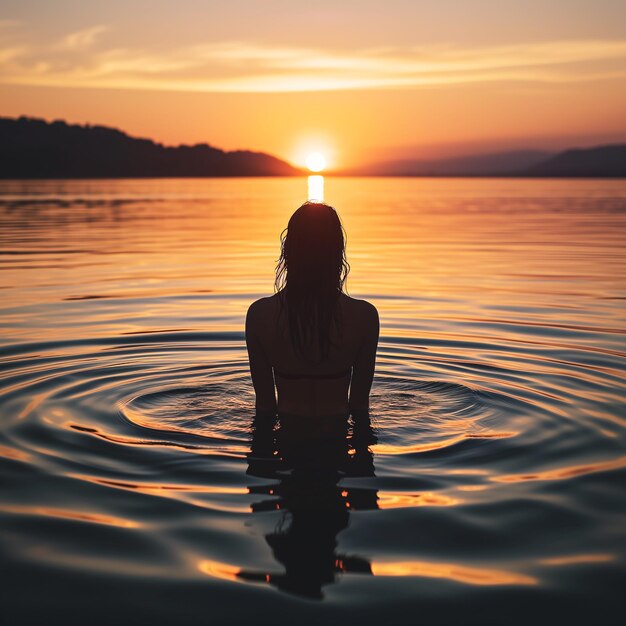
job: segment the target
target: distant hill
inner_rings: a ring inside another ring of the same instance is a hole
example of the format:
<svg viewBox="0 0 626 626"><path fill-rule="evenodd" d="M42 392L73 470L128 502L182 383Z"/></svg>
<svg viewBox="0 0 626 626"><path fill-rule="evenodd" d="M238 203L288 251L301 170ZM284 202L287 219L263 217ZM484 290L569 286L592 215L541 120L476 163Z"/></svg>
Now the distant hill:
<svg viewBox="0 0 626 626"><path fill-rule="evenodd" d="M481 176L508 175L529 168L546 160L553 153L533 150L526 150L474 155L433 160L413 160L409 159L376 163L343 173L357 175L396 176Z"/></svg>
<svg viewBox="0 0 626 626"><path fill-rule="evenodd" d="M70 125L63 121L47 122L43 120L25 117L15 118L0 117L0 178L95 178L136 177L204 177L249 176L284 176L303 175L302 171L275 157L261 152L243 151L227 152L206 144L187 146L167 147L147 139L133 138L117 129L101 126Z"/></svg>
<svg viewBox="0 0 626 626"><path fill-rule="evenodd" d="M168 147L147 139L134 138L117 129L102 126L70 125L63 121L46 122L45 120L25 117L15 118L0 117L0 178L102 178L167 177L300 176L306 172L269 154L250 151L225 151L207 144L185 145ZM547 177L626 177L626 145L619 144L582 149L572 149L557 153L534 150L511 151L432 160L399 160L372 164L336 172L332 175L374 176L478 176Z"/></svg>
<svg viewBox="0 0 626 626"><path fill-rule="evenodd" d="M550 158L527 169L525 175L547 177L626 177L626 145L615 144L585 149L573 149L562 152Z"/></svg>
<svg viewBox="0 0 626 626"><path fill-rule="evenodd" d="M621 144L582 149L571 149L557 154L534 150L493 153L434 160L403 160L378 163L339 172L336 174L358 176L471 176L552 177L626 177L626 145Z"/></svg>

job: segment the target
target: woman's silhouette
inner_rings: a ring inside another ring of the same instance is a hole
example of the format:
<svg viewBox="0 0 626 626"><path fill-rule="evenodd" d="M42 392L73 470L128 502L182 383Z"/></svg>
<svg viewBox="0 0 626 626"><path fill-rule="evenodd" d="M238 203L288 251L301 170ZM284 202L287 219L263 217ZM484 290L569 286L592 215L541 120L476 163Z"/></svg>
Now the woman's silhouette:
<svg viewBox="0 0 626 626"><path fill-rule="evenodd" d="M282 590L321 600L323 586L334 581L338 572L372 573L368 560L337 552L337 535L348 526L351 509L377 509L376 489L339 486L343 476L374 476L373 456L368 446L377 441L369 420L369 394L373 379L379 330L378 312L369 302L348 297L343 291L349 268L346 260L344 231L336 211L326 204L307 202L294 213L281 239L281 253L276 272L276 294L252 303L246 318L246 336L251 374L256 396L256 408L247 473L273 479L279 483L252 487L251 492L270 497L252 505L253 512L275 510L288 514L289 524L282 517L276 529L264 536L275 557L284 566L284 573L243 570L237 575L243 579L271 584ZM355 418L351 429L347 428L350 414Z"/></svg>
<svg viewBox="0 0 626 626"><path fill-rule="evenodd" d="M370 391L373 379L379 330L378 312L371 303L349 297L344 291L349 266L346 259L344 231L337 213L332 207L322 203L307 202L295 211L281 237L281 254L276 270L276 294L253 302L248 311L246 321L246 340L258 415L279 416L283 433L306 439L317 434L340 433L351 413L356 418L368 412Z"/></svg>

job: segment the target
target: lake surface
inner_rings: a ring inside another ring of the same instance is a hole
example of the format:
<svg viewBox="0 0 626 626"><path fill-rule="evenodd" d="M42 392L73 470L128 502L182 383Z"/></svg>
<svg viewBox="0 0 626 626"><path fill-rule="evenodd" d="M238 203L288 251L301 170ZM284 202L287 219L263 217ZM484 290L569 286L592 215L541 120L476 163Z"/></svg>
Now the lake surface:
<svg viewBox="0 0 626 626"><path fill-rule="evenodd" d="M253 399L244 344L243 320L250 301L271 293L280 232L308 192L306 179L247 179L0 182L1 339L0 534L3 565L2 611L11 624L245 624L359 623L404 624L619 623L626 571L626 317L626 181L408 179L326 179L326 201L338 208L348 234L349 293L374 302L381 316L381 339L372 400L371 431L342 441L336 476L304 477L287 466L273 430L253 425Z"/></svg>

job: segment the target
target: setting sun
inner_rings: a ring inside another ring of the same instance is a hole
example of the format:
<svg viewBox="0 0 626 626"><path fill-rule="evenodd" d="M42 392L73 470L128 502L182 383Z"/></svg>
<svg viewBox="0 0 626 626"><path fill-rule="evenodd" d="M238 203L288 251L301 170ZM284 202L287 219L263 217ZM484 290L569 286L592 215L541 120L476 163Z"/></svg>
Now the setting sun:
<svg viewBox="0 0 626 626"><path fill-rule="evenodd" d="M326 165L326 161L325 156L318 152L314 152L309 154L306 159L306 165L309 170L315 172L319 172L325 169Z"/></svg>

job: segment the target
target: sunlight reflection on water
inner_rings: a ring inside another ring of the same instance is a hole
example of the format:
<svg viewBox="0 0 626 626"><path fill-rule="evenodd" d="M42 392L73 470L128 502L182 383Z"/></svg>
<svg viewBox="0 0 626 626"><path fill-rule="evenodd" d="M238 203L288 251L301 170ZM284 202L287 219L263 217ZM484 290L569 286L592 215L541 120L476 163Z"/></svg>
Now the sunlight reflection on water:
<svg viewBox="0 0 626 626"><path fill-rule="evenodd" d="M312 175L308 177L308 200L313 201L320 202L324 202L324 177L320 175Z"/></svg>

